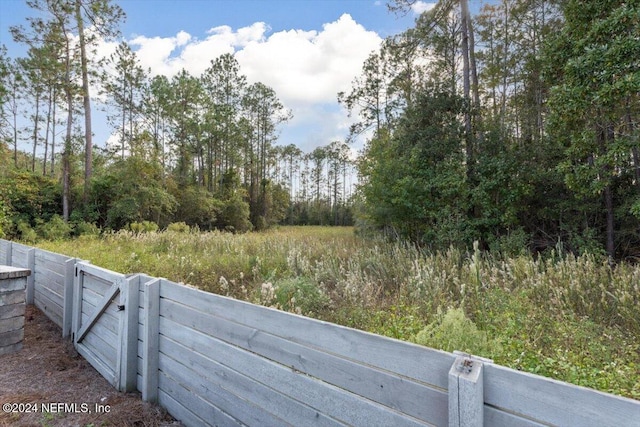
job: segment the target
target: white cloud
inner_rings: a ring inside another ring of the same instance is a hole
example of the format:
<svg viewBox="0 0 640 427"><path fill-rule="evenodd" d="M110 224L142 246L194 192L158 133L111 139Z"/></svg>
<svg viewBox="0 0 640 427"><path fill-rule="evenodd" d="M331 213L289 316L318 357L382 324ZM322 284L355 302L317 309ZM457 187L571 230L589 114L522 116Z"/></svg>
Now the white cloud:
<svg viewBox="0 0 640 427"><path fill-rule="evenodd" d="M283 104L293 112L294 118L287 126L296 129L309 129L310 134L283 143L300 143L304 149L344 138L348 132L349 123L344 112L336 103L337 92L349 90L352 81L361 71L362 64L371 52L379 48L382 40L377 33L367 30L349 15L345 14L335 21L325 24L320 31L295 29L268 34L270 29L265 22L257 22L249 26L237 29L226 26L211 27L202 40L182 30L172 37L149 37L140 35L129 41L144 69L150 68L152 75L162 74L171 77L184 68L193 75L197 76L210 66L211 61L225 53L235 53L241 69L251 83L259 81L273 88ZM287 140L292 132L287 129Z"/></svg>
<svg viewBox="0 0 640 427"><path fill-rule="evenodd" d="M411 9L414 13L418 15L428 11L432 9L432 8L436 6L436 3L431 2L427 2L421 1L420 0L416 2L411 6Z"/></svg>

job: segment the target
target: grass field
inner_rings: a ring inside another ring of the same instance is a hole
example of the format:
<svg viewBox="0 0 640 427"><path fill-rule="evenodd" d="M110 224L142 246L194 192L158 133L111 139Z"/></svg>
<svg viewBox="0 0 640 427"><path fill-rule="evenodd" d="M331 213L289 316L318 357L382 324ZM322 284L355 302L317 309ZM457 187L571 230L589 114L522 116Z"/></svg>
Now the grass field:
<svg viewBox="0 0 640 427"><path fill-rule="evenodd" d="M528 255L510 258L491 256L475 250L464 252L454 249L438 253L425 252L412 246L357 237L352 228L306 227L282 227L266 232L235 235L221 232L191 233L168 232L135 234L128 232L83 237L70 241L42 242L37 246L56 252L88 260L97 265L123 273L141 272L192 285L205 290L449 351L460 350L490 358L503 365L640 400L640 267L623 264L612 270L605 261L594 257L551 253L536 259Z"/></svg>

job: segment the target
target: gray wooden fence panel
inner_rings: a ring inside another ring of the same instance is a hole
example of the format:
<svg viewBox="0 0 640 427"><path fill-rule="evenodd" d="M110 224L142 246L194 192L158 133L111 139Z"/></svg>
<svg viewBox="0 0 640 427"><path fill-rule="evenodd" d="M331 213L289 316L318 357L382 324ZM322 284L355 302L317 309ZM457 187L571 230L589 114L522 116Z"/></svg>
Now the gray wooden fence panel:
<svg viewBox="0 0 640 427"><path fill-rule="evenodd" d="M601 427L612 426L640 427L640 402L565 383L551 379L518 371L501 366L488 364L485 368L485 386L484 395L486 404L503 411L547 425L562 426Z"/></svg>
<svg viewBox="0 0 640 427"><path fill-rule="evenodd" d="M35 293L34 304L41 310L55 323L62 328L64 321L65 302L66 292L68 292L68 281L73 279L67 277L69 273L67 263L72 258L39 249L35 249L34 272L34 285Z"/></svg>
<svg viewBox="0 0 640 427"><path fill-rule="evenodd" d="M163 299L164 316L178 323L186 324L198 331L269 359L302 373L321 379L326 382L427 422L444 426L447 422L447 394L442 391L394 374L322 351L287 340L259 330L189 308L171 300Z"/></svg>
<svg viewBox="0 0 640 427"><path fill-rule="evenodd" d="M448 384L448 372L456 357L452 354L357 330L237 300L178 285L163 287L163 298L179 301L201 311L264 331L288 340L327 351L338 356L350 359L420 381L446 391Z"/></svg>
<svg viewBox="0 0 640 427"><path fill-rule="evenodd" d="M197 340L215 336L214 342L201 343L201 354L207 357L213 351L216 355L215 359L226 366L274 389L273 393L280 393L291 399L297 399L305 395L305 402L315 401L318 406L312 406L319 412L350 424L369 425L375 420L392 425L423 425L415 418L399 414L408 409L414 416L423 415L440 425L446 425L446 396L442 391L434 389L405 377L400 377L388 371L358 363L354 359L341 357L329 350L290 341L260 330L260 325L249 327L204 312L218 296L162 281L160 307L161 321L160 333L192 348ZM308 325L301 325L304 330L314 323L321 323L324 330L329 330L329 324L280 312L263 307L244 305L262 312L263 321L274 315L279 325L269 324L276 331L297 326L286 325L286 320L293 317L307 321ZM361 334L360 342L368 343L370 339L383 340L387 339L346 328L338 328L340 335L357 336ZM171 301L164 292L168 290L182 290L176 302ZM435 416L419 407L436 408L435 402L440 403L440 413ZM232 368L228 365L244 358L244 362ZM186 335L178 338L172 334L181 331ZM240 395L244 399L253 399L251 391L248 396ZM224 357L218 354L222 349L229 354ZM295 412L290 405L283 410ZM352 344L352 352L358 353L356 346ZM287 381L276 386L285 377L289 377ZM346 415L350 413L351 419L343 419ZM199 309L189 308L195 304ZM178 328L180 324L188 329ZM383 406L379 400L389 406ZM399 364L406 362L400 359Z"/></svg>
<svg viewBox="0 0 640 427"><path fill-rule="evenodd" d="M13 242L11 248L12 248L11 253L11 265L15 267L28 268L28 253L32 248L29 246Z"/></svg>
<svg viewBox="0 0 640 427"><path fill-rule="evenodd" d="M0 265L4 265L11 266L11 259L12 257L11 252L12 242L2 239L0 239Z"/></svg>
<svg viewBox="0 0 640 427"><path fill-rule="evenodd" d="M120 365L122 360L120 334L119 290L114 293L115 286L119 289L120 285L125 279L124 275L84 263L78 263L76 267L77 275L74 287L74 314L73 319L74 341L77 351L86 359L116 388L120 388L121 378Z"/></svg>
<svg viewBox="0 0 640 427"><path fill-rule="evenodd" d="M223 407L229 412L233 402L226 402L228 392L238 396L251 396L250 401L254 403L253 411L243 410L250 412L245 415L234 411L243 422L248 422L246 416L251 417L265 411L258 408L279 407L281 412L285 413L287 422L296 425L321 426L328 426L343 425L336 420L330 418L290 396L274 391L270 384L264 384L245 374L234 369L237 362L229 361L217 361L198 352L188 351L189 356L179 362L189 366L192 373L186 376L181 376L180 381L195 375L199 378L195 383L189 384L190 388L197 389L213 402ZM168 337L162 336L161 341L161 346L163 353L177 355L185 352L186 347ZM175 335L189 335L193 333L185 327L167 321L166 325L171 328ZM204 339L201 344L202 346L218 344L214 339L208 340ZM208 395L207 390L215 390L214 396ZM223 396L220 396L222 390L226 390ZM169 358L165 358L162 363L166 363ZM221 404L221 397L225 402Z"/></svg>

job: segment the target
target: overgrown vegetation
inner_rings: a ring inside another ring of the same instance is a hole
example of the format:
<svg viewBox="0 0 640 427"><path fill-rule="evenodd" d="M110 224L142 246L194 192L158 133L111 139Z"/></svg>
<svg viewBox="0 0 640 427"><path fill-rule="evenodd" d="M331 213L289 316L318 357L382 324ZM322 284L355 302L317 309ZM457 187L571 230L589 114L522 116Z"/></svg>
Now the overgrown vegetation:
<svg viewBox="0 0 640 427"><path fill-rule="evenodd" d="M184 226L176 225L173 231L144 233L125 231L64 241L39 243L42 248L89 260L98 265L124 273L144 272L148 274L190 284L202 289L401 339L444 349L468 351L511 367L634 398L640 397L640 327L637 320L640 316L640 268L626 263L611 268L605 258L591 255L575 256L559 248L550 250L536 259L527 254L510 257L480 252L477 248L469 253L454 249L431 253L411 245L358 237L351 228L287 227L261 233L240 234L187 231Z"/></svg>

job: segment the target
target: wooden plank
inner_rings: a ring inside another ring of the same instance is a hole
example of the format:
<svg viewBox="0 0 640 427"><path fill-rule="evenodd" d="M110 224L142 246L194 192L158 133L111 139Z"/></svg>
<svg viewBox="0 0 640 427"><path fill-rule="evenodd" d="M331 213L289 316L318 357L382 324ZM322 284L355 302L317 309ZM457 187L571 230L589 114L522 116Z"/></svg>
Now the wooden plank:
<svg viewBox="0 0 640 427"><path fill-rule="evenodd" d="M192 351L187 354L191 357L197 352L204 356L214 357L217 362L250 378L254 381L313 408L320 413L348 424L366 426L376 425L411 426L424 426L425 424L413 418L408 417L381 405L320 381L284 366L216 339L174 322L161 316L160 321L160 361L162 370L163 350L163 343L166 338L183 344ZM282 411L289 410L292 408L273 408ZM225 384L224 388L231 388L234 384ZM252 395L242 397L250 401ZM181 354L174 357L188 356ZM226 377L220 377L223 382Z"/></svg>
<svg viewBox="0 0 640 427"><path fill-rule="evenodd" d="M12 242L5 240L0 240L0 264L11 266L12 254Z"/></svg>
<svg viewBox="0 0 640 427"><path fill-rule="evenodd" d="M142 389L142 397L144 401L152 402L156 403L158 399L159 351L159 323L160 283L161 279L157 279L147 282L144 286L144 297L143 301L145 320L142 337L142 368L141 372L143 380Z"/></svg>
<svg viewBox="0 0 640 427"><path fill-rule="evenodd" d="M161 304L161 314L167 318L210 336L217 338L282 364L296 371L302 372L416 418L434 424L447 425L447 394L442 391L394 374L366 365L293 342L275 336L255 329L191 309L174 301L162 299Z"/></svg>
<svg viewBox="0 0 640 427"><path fill-rule="evenodd" d="M542 424L559 425L578 425L585 427L621 426L640 427L640 402L633 400L600 392L496 365L485 365L485 403L501 410L537 421Z"/></svg>
<svg viewBox="0 0 640 427"><path fill-rule="evenodd" d="M71 258L65 261L65 275L63 283L64 288L63 293L63 299L64 303L63 307L62 334L63 338L71 336L73 327L72 324L73 319L74 281L76 259Z"/></svg>
<svg viewBox="0 0 640 427"><path fill-rule="evenodd" d="M492 427L547 427L548 425L535 422L535 421L520 417L497 409L491 406L485 404L484 411L484 425Z"/></svg>
<svg viewBox="0 0 640 427"><path fill-rule="evenodd" d="M34 284L35 274L33 274L35 267L35 248L30 248L27 252L27 268L33 273L26 277L26 303L29 305L33 305L34 301Z"/></svg>
<svg viewBox="0 0 640 427"><path fill-rule="evenodd" d="M77 343L81 342L84 337L89 331L93 325L105 311L112 300L120 291L120 287L121 285L120 281L116 281L111 287L105 294L101 300L93 313L87 322L83 322L82 328L78 332L76 336L76 341Z"/></svg>
<svg viewBox="0 0 640 427"><path fill-rule="evenodd" d="M125 274L118 273L84 262L79 262L77 265L80 270L82 271L85 276L92 276L95 278L99 279L103 282L109 283L113 283L119 280L125 279Z"/></svg>
<svg viewBox="0 0 640 427"><path fill-rule="evenodd" d="M116 372L120 371L120 382L119 391L130 392L136 390L137 366L138 321L138 316L139 304L138 300L139 292L140 276L136 275L123 280L120 295L120 306L124 307L124 311L120 312L118 359Z"/></svg>
<svg viewBox="0 0 640 427"><path fill-rule="evenodd" d="M170 358L161 358L161 365L160 388L165 392L181 403L192 412L207 421L207 425L224 425L233 426L237 425L262 426L294 426L288 422L275 416L263 408L256 407L251 401L240 399L217 384L208 381L174 360Z"/></svg>
<svg viewBox="0 0 640 427"><path fill-rule="evenodd" d="M449 353L361 331L260 306L205 292L167 281L162 288L161 297L183 303L205 313L213 314L226 319L262 330L283 338L351 359L430 384L444 390L448 388L448 372L456 356Z"/></svg>
<svg viewBox="0 0 640 427"><path fill-rule="evenodd" d="M169 414L171 414L174 418L178 420L187 427L198 427L207 426L207 422L204 420L198 417L192 412L186 408L180 403L167 394L161 391L159 395L159 405L165 408Z"/></svg>
<svg viewBox="0 0 640 427"><path fill-rule="evenodd" d="M44 295L52 303L62 308L64 302L63 300L63 296L50 288L41 286L37 286L35 289L35 295Z"/></svg>
<svg viewBox="0 0 640 427"><path fill-rule="evenodd" d="M86 336L82 343L78 344L79 347L82 346L90 351L106 365L104 366L108 366L110 371L116 373L117 351L112 342L107 341L104 336L92 332Z"/></svg>
<svg viewBox="0 0 640 427"><path fill-rule="evenodd" d="M95 353L90 350L84 345L80 344L76 348L79 354L83 356L109 383L115 386L116 376L111 367L104 363L102 359L98 358Z"/></svg>
<svg viewBox="0 0 640 427"><path fill-rule="evenodd" d="M40 292L36 290L34 301L35 306L39 308L46 316L58 326L61 326L62 322L62 307L57 304L49 299L47 295Z"/></svg>
<svg viewBox="0 0 640 427"><path fill-rule="evenodd" d="M283 418L293 425L318 426L340 426L344 424L317 411L304 403L276 391L268 386L258 382L210 358L192 351L163 335L162 339L162 374L167 372L164 368L173 364L172 375L180 383L193 390L204 399L217 405L228 413L235 414L252 410L257 413L251 417L266 418L260 414L264 411L277 411L278 418ZM233 406L234 401L252 401L252 408L237 408ZM252 420L239 415L240 421L249 424ZM233 396L220 396L220 390L225 390ZM220 403L222 399L231 401L225 404ZM189 354L183 358L179 354ZM180 367L174 364L180 364L185 367Z"/></svg>
<svg viewBox="0 0 640 427"><path fill-rule="evenodd" d="M72 314L72 337L75 347L76 341L76 336L80 328L82 320L83 291L83 275L78 273L79 269L77 263L74 267L74 274Z"/></svg>

